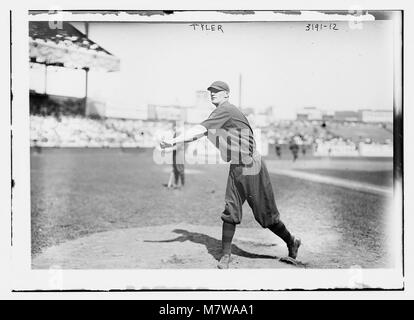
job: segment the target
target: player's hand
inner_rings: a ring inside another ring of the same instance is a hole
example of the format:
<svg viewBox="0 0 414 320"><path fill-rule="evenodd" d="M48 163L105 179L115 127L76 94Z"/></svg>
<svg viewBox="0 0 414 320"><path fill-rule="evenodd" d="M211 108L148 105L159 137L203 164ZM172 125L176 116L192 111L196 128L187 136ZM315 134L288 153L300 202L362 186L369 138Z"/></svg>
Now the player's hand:
<svg viewBox="0 0 414 320"><path fill-rule="evenodd" d="M160 142L160 148L163 149L173 147L173 143L172 143L169 141L164 140Z"/></svg>

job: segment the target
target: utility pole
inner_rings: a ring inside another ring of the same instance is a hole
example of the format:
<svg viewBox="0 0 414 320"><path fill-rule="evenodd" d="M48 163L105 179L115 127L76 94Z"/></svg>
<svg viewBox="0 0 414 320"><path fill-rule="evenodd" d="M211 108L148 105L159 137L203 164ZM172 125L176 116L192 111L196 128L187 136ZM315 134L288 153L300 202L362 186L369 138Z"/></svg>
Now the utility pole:
<svg viewBox="0 0 414 320"><path fill-rule="evenodd" d="M87 102L88 98L88 76L89 68L87 67L84 68L85 72L85 91L84 104L84 108L85 116L87 116L89 112L88 111L88 106ZM85 22L85 34L88 39L89 31L89 23L87 22Z"/></svg>

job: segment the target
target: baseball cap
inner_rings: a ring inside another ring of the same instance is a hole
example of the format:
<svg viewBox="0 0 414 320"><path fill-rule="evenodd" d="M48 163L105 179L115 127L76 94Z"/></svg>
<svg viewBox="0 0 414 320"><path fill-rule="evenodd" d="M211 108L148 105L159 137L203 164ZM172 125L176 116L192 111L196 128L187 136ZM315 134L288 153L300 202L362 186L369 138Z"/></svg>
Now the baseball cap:
<svg viewBox="0 0 414 320"><path fill-rule="evenodd" d="M224 82L222 81L214 81L206 90L215 89L219 91L225 91L230 92L229 86Z"/></svg>

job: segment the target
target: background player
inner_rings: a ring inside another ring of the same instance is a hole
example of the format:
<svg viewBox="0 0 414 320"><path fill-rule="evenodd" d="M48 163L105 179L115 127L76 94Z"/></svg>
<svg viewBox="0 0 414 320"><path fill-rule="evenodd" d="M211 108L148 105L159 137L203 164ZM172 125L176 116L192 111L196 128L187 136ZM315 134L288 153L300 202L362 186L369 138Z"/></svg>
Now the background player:
<svg viewBox="0 0 414 320"><path fill-rule="evenodd" d="M174 149L172 157L173 165L174 184L174 188L177 188L184 187L185 179L184 167L185 157L184 159L185 153L185 149L184 144L177 144ZM174 133L173 138L177 138L177 129L175 125L174 126Z"/></svg>
<svg viewBox="0 0 414 320"><path fill-rule="evenodd" d="M185 183L185 169L184 165L185 159L185 148L184 144L178 144L173 147L167 149L168 152L172 152L172 170L167 184L164 184L168 189L173 188L175 189L183 187ZM172 121L172 134L173 138L176 138L178 134L176 123Z"/></svg>

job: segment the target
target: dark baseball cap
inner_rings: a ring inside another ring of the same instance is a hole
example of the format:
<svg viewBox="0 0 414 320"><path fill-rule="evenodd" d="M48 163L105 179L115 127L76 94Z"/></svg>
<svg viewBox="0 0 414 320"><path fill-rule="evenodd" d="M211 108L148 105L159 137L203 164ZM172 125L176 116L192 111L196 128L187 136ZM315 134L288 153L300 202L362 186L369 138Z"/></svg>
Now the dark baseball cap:
<svg viewBox="0 0 414 320"><path fill-rule="evenodd" d="M208 90L214 89L218 91L225 91L230 92L229 86L224 82L222 81L216 81L212 83L207 89Z"/></svg>

